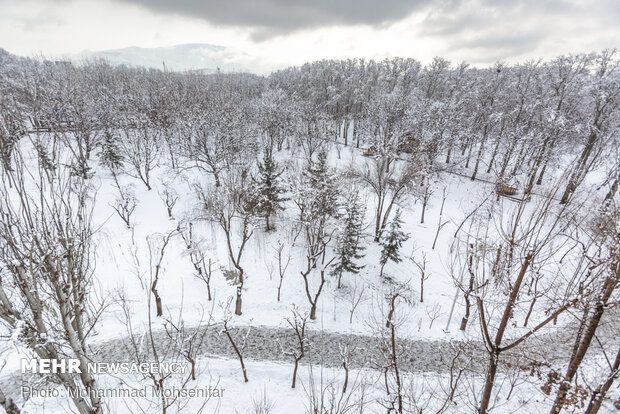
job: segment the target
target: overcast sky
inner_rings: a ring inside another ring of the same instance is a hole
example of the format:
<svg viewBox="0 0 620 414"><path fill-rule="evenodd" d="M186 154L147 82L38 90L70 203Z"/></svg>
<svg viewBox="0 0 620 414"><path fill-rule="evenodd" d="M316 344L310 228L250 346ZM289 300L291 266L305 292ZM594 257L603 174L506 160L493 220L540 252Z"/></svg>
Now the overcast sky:
<svg viewBox="0 0 620 414"><path fill-rule="evenodd" d="M324 58L364 57L377 59L397 56L412 57L427 63L434 56L441 56L455 62L464 60L479 66L502 60L511 62L537 58L551 58L560 54L593 51L620 46L620 0L372 0L25 0L0 0L0 47L21 55L45 54L51 55L134 46L148 47L167 46L184 43L207 43L226 46L246 53L243 59L255 61L262 71Z"/></svg>

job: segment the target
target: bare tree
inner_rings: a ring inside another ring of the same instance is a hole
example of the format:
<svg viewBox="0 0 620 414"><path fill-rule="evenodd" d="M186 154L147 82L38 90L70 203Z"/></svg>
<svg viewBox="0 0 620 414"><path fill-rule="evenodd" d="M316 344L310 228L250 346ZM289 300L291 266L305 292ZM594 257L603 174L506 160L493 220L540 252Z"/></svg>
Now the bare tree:
<svg viewBox="0 0 620 414"><path fill-rule="evenodd" d="M229 258L234 268L234 277L232 281L236 287L236 294L235 315L242 315L242 293L245 281L245 270L242 264L242 258L247 243L253 234L253 228L257 215L251 191L242 173L237 177L232 176L227 179L223 188L216 192L207 192L199 186L196 187L198 195L203 207L209 218L217 223L224 232ZM234 240L237 223L240 235L240 242L235 247Z"/></svg>
<svg viewBox="0 0 620 414"><path fill-rule="evenodd" d="M239 360L241 368L243 374L244 382L249 382L248 378L245 363L243 357L243 351L245 347L246 340L250 333L250 328L248 328L247 332L241 344L238 344L233 335L228 325L231 319L230 312L230 307L232 299L231 297L226 304L224 308L224 318L222 322L223 326L223 332L226 336L233 349Z"/></svg>
<svg viewBox="0 0 620 414"><path fill-rule="evenodd" d="M123 127L124 138L121 142L124 157L127 162L133 168L125 172L130 176L140 179L149 191L152 188L150 179L152 170L156 167L160 148L158 131L149 127L148 125L143 125L136 129L128 126Z"/></svg>
<svg viewBox="0 0 620 414"><path fill-rule="evenodd" d="M275 402L269 398L265 387L261 392L258 398L253 398L252 403L252 410L253 408L252 414L271 414L272 410L275 405Z"/></svg>
<svg viewBox="0 0 620 414"><path fill-rule="evenodd" d="M431 187L429 180L427 180L427 184L423 185L423 190L420 197L422 202L422 208L420 222L422 224L424 224L425 218L426 209L428 205L430 199L434 192L434 191Z"/></svg>
<svg viewBox="0 0 620 414"><path fill-rule="evenodd" d="M416 259L413 252L409 258L414 264L418 269L420 273L420 303L424 303L424 282L428 279L430 275L426 271L428 260L425 252L423 252L421 260Z"/></svg>
<svg viewBox="0 0 620 414"><path fill-rule="evenodd" d="M177 202L179 198L179 196L177 192L174 188L171 183L167 182L163 182L163 189L159 193L160 198L164 203L166 207L167 213L169 218L173 218L173 209Z"/></svg>
<svg viewBox="0 0 620 414"><path fill-rule="evenodd" d="M325 261L326 248L332 236L324 233L324 229L319 229L318 233L313 230L309 232L309 236L306 255L306 268L300 272L304 281L305 293L310 305L310 319L315 321L318 301L326 281L325 272L328 267L335 259L333 256L326 264ZM320 266L319 274L320 276L318 285L314 293L310 292L312 288L310 276L317 267Z"/></svg>
<svg viewBox="0 0 620 414"><path fill-rule="evenodd" d="M353 287L348 287L345 291L345 295L346 299L350 306L349 313L349 323L352 324L354 314L360 303L367 299L365 297L365 292L366 288L365 284L360 285L358 282L358 278L354 279Z"/></svg>
<svg viewBox="0 0 620 414"><path fill-rule="evenodd" d="M135 196L132 186L119 186L118 188L119 194L115 199L114 203L110 204L117 214L122 220L125 224L128 229L132 228L131 227L131 218L133 214L138 203L138 201Z"/></svg>
<svg viewBox="0 0 620 414"><path fill-rule="evenodd" d="M342 389L342 394L346 394L348 387L349 383L350 367L350 363L352 356L356 349L348 343L343 344L345 345L339 344L339 352L342 362L342 367L345 373Z"/></svg>
<svg viewBox="0 0 620 414"><path fill-rule="evenodd" d="M465 331L470 317L472 303L471 299L475 288L476 276L474 272L474 244L470 242L468 246L469 248L466 261L467 261L466 269L467 267L467 279L468 283L466 285L462 285L461 288L463 292L465 304L465 313L461 321L460 328L461 331Z"/></svg>
<svg viewBox="0 0 620 414"><path fill-rule="evenodd" d="M280 241L278 241L277 248L275 248L276 253L278 262L278 270L279 280L277 292L277 301L279 302L281 298L281 289L283 281L285 275L291 260L290 252L287 256L285 261L283 257L284 244Z"/></svg>
<svg viewBox="0 0 620 414"><path fill-rule="evenodd" d="M396 162L386 154L373 159L370 164L366 164L360 169L352 171L351 174L354 178L358 179L368 186L376 198L374 240L379 241L384 230L388 222L390 214L395 204L404 199L409 193L414 183L422 172L419 167L414 165L415 163L411 161L400 163Z"/></svg>
<svg viewBox="0 0 620 414"><path fill-rule="evenodd" d="M163 314L163 309L162 300L157 287L162 271L162 264L166 249L172 237L178 232L178 228L176 228L165 235L157 234L148 236L147 241L149 253L149 258L150 290L155 300L156 310L156 316L160 318Z"/></svg>
<svg viewBox="0 0 620 414"><path fill-rule="evenodd" d="M437 411L438 414L446 412L452 405L457 405L456 398L459 385L467 369L471 363L473 358L465 358L464 362L461 358L464 352L465 345L457 344L451 342L450 344L454 352L453 353L448 370L448 377L447 386L442 386L446 394L446 397L441 406Z"/></svg>
<svg viewBox="0 0 620 414"><path fill-rule="evenodd" d="M195 162L195 166L213 175L215 187L220 187L223 172L243 163L244 154L250 154L255 151L255 143L247 138L253 135L249 132L250 125L244 121L246 115L243 110L243 102L238 102L238 99L231 96L226 96L216 93L208 107L195 118L197 123L190 130L191 139L188 148L188 158Z"/></svg>
<svg viewBox="0 0 620 414"><path fill-rule="evenodd" d="M438 224L437 230L435 234L435 235L431 249L434 250L436 245L439 234L442 229L445 225L449 223L449 221L443 222L443 214L446 198L447 198L446 187L444 187L442 193L442 201L440 209Z"/></svg>
<svg viewBox="0 0 620 414"><path fill-rule="evenodd" d="M381 342L381 351L385 359L385 363L383 369L386 391L388 398L386 402L388 410L393 410L400 414L404 413L404 391L403 382L399 359L401 355L402 350L398 342L397 331L397 326L401 324L398 320L396 311L398 302L401 301L410 302L408 290L405 285L393 284L385 295L385 299L387 302L387 316L385 322L385 330L380 334ZM393 379L391 382L388 375L392 373Z"/></svg>
<svg viewBox="0 0 620 414"><path fill-rule="evenodd" d="M182 307L176 319L167 318L164 327L167 336L173 345L176 351L190 366L189 378L193 381L197 380L198 372L197 359L199 350L202 345L211 325L211 319L213 312L213 307L209 313L209 317L205 327L202 317L199 323L192 327L188 327L183 318Z"/></svg>
<svg viewBox="0 0 620 414"><path fill-rule="evenodd" d="M199 242L194 239L193 232L193 225L190 221L187 225L183 225L178 228L188 251L190 260L195 271L195 277L204 282L207 288L207 300L212 301L211 280L213 273L213 260L207 257L203 247Z"/></svg>
<svg viewBox="0 0 620 414"><path fill-rule="evenodd" d="M206 284L207 290L207 300L212 301L211 285L212 271L213 273L212 264L212 260L213 259L209 258L207 263L204 253L200 250L192 250L190 253L190 258L193 265L196 271L196 277L201 280Z"/></svg>
<svg viewBox="0 0 620 414"><path fill-rule="evenodd" d="M294 330L297 343L297 349L289 353L294 358L294 365L291 388L295 388L296 384L299 362L304 358L307 339L306 338L306 325L308 316L300 314L295 308L293 311L293 319L287 318L286 320L289 326Z"/></svg>
<svg viewBox="0 0 620 414"><path fill-rule="evenodd" d="M372 401L368 396L369 392L368 388L369 384L365 378L359 376L354 378L349 383L346 392L343 392L336 378L332 377L328 378L321 367L318 382L315 378L314 370L310 366L308 379L306 383L302 383L304 390L307 410L312 413L320 413L345 414L355 412L364 413Z"/></svg>
<svg viewBox="0 0 620 414"><path fill-rule="evenodd" d="M164 370L150 370L142 374L142 379L150 383L153 390L151 396L147 395L147 402L152 397L156 402L149 401L149 403L156 406L162 414L166 414L171 411L175 412L182 411L187 404L187 399L178 394L167 395L166 390L170 383L176 383L175 389L188 390L190 382L199 374L195 362L196 352L200 345L206 332L200 323L193 329L186 328L182 323L182 306L179 312L179 320L175 323L167 321L163 328L169 341L160 341L154 330L152 315L150 311L151 301L151 294L147 295L146 309L147 313L146 330L145 334L139 334L134 331L132 316L133 310L130 302L124 290L117 293L119 305L123 314L122 322L125 326L127 335L123 339L123 349L130 361L139 364L153 363L158 365L166 360L171 361L184 360L190 364L191 369L189 375L185 376L185 372L179 373L179 379L176 373ZM134 402L137 406L134 410L140 410L140 406L144 404L144 400L139 399ZM208 401L208 397L197 411L201 412ZM128 412L136 412L129 406L125 402Z"/></svg>
<svg viewBox="0 0 620 414"><path fill-rule="evenodd" d="M19 141L20 137L24 131L23 125L21 124L17 110L12 102L10 102L11 98L3 92L3 98L0 98L0 155L2 162L2 170L11 170L12 168L11 164L13 155L13 151Z"/></svg>
<svg viewBox="0 0 620 414"><path fill-rule="evenodd" d="M570 390L571 384L595 338L597 330L603 317L608 310L614 294L620 286L620 236L617 226L620 210L616 209L606 209L595 219L589 242L584 250L585 261L581 262L578 270L586 274L591 285L590 289L585 290L588 285L584 286L583 293L582 316L579 327L576 333L572 352L569 358L568 365L559 383L559 388L551 412L553 414L559 413L566 404L567 396ZM604 397L605 381L592 398L592 411L599 404L597 400ZM589 291L589 295L584 294Z"/></svg>
<svg viewBox="0 0 620 414"><path fill-rule="evenodd" d="M13 169L5 172L0 190L0 243L4 246L0 251L0 263L3 281L0 287L0 318L5 327L16 333L39 359L77 358L84 368L91 359L87 343L102 307L94 308L91 298L94 265L91 222L92 214L93 191L82 178L73 176L67 168L59 168L52 183L44 179L35 171L28 169L19 150L13 150ZM97 394L97 385L93 375L84 369L79 373L58 373L53 375L66 389L77 392L71 399L79 414L101 414L103 409L103 402ZM88 390L88 397L81 397L80 390Z"/></svg>
<svg viewBox="0 0 620 414"><path fill-rule="evenodd" d="M565 190L561 199L561 203L567 203L577 188L590 170L601 153L600 142L614 134L614 130L611 126L614 114L619 105L620 87L617 81L620 65L618 60L615 56L616 50L611 51L605 51L596 57L596 66L593 70L595 74L590 92L593 100L593 114L589 117L590 123L588 127L588 136L582 151L576 163L572 168L572 172Z"/></svg>
<svg viewBox="0 0 620 414"><path fill-rule="evenodd" d="M553 321L561 314L574 305L579 294L578 289L584 282L585 273L579 271L567 278L558 277L562 273L558 266L566 269L566 264L560 265L552 261L553 255L549 253L564 249L565 255L579 255L578 251L568 246L570 241L563 234L569 227L574 211L563 207L557 211L551 207L553 193L546 197L542 197L534 208L527 208L525 203L520 203L511 214L502 213L497 232L504 243L502 265L497 266L495 255L482 255L479 266L474 262L471 267L471 271L474 275L473 292L476 301L482 336L489 358L484 387L478 409L480 413L486 413L489 409L500 357L505 352L518 346ZM547 273L552 266L556 266L556 270L548 273L545 279L548 299L545 305L544 317L536 325L525 332L513 333L510 340L506 341L505 336L520 306L526 304L524 289L527 274L534 266L540 269L547 265ZM485 295L489 295L489 286L506 286L506 295L500 303L502 308L497 325L493 324ZM514 277L509 276L511 272L515 272ZM494 334L491 331L496 326ZM491 243L486 239L485 244Z"/></svg>

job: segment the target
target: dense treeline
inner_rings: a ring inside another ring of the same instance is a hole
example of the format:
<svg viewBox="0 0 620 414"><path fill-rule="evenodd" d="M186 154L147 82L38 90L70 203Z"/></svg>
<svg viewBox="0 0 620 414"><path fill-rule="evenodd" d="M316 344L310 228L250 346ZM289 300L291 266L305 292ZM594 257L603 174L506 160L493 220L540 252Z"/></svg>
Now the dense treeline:
<svg viewBox="0 0 620 414"><path fill-rule="evenodd" d="M566 202L591 169L599 166L617 138L618 60L615 52L607 51L599 54L564 56L548 62L529 62L513 65L498 64L486 69L471 68L466 64L454 65L438 57L426 67L413 59L321 61L279 71L267 77L244 74L217 74L175 73L123 67L113 67L102 61L90 62L77 66L68 63L17 58L3 52L0 59L3 151L5 161L13 144L25 131L39 125L54 129L70 121L88 159L92 150L106 142L105 134L118 134L122 128L145 127L159 131L173 160L182 155L189 156L216 176L225 155L250 151L255 159L262 146L302 145L309 156L319 140L336 140L348 145L369 147L378 152L423 152L429 165L462 162L474 180L483 170L504 183L519 175L526 193L542 182L549 169L555 170L564 156L576 157L567 176L562 202ZM617 166L610 165L608 179L617 184Z"/></svg>

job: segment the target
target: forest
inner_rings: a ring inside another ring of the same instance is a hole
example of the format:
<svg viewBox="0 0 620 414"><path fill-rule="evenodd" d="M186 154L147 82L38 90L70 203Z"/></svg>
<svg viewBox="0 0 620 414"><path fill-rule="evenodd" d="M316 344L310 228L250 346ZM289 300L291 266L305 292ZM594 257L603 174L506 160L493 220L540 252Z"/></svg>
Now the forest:
<svg viewBox="0 0 620 414"><path fill-rule="evenodd" d="M260 76L247 73L177 72L111 64L103 60L68 61L18 57L0 49L0 402L6 413L298 413L321 414L370 413L604 413L620 409L620 346L618 310L620 295L620 58L615 50L482 68L437 58L425 65L413 59L317 61ZM184 362L184 373L144 373L122 377L92 372L25 375L19 372L19 358L78 359L82 367L91 362ZM103 398L97 391L120 386L156 390L142 398ZM67 390L65 396L23 398L22 385ZM226 388L221 397L193 398L165 389L199 390L207 386Z"/></svg>

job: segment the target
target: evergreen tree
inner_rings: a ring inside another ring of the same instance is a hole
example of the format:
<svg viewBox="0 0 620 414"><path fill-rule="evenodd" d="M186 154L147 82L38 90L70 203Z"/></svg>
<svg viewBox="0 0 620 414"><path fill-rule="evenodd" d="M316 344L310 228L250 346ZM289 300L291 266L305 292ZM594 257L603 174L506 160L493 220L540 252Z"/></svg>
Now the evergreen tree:
<svg viewBox="0 0 620 414"><path fill-rule="evenodd" d="M396 213L388 228L388 231L382 237L380 243L382 247L380 262L381 266L380 275L383 276L383 271L385 266L388 261L392 261L398 263L402 261L400 254L400 249L403 243L409 238L408 234L404 233L401 229L403 222L401 219L401 213L400 209L397 209Z"/></svg>
<svg viewBox="0 0 620 414"><path fill-rule="evenodd" d="M268 148L264 153L262 162L258 161L258 177L253 178L256 191L256 205L257 211L266 219L266 230L269 231L273 229L271 222L271 217L278 211L284 208L282 203L287 200L283 195L286 191L279 180L284 170L280 170L272 155L272 151Z"/></svg>
<svg viewBox="0 0 620 414"><path fill-rule="evenodd" d="M365 266L359 265L355 262L364 256L362 252L365 248L359 244L362 234L363 219L364 213L363 207L359 200L359 194L355 191L347 200L347 205L344 219L343 228L338 238L336 250L337 256L337 260L334 264L332 273L338 277L338 283L337 287L341 288L341 277L343 272L348 272L356 274Z"/></svg>
<svg viewBox="0 0 620 414"><path fill-rule="evenodd" d="M299 196L298 204L300 205L302 221L311 222L315 220L325 221L329 217L336 217L338 214L338 191L335 174L330 170L327 160L327 154L324 149L319 152L316 160L311 159L306 170L303 174L303 179L301 193Z"/></svg>
<svg viewBox="0 0 620 414"><path fill-rule="evenodd" d="M108 168L116 180L116 175L123 166L124 164L124 160L121 149L115 136L108 131L106 131L101 145L101 149L99 155L99 164Z"/></svg>

